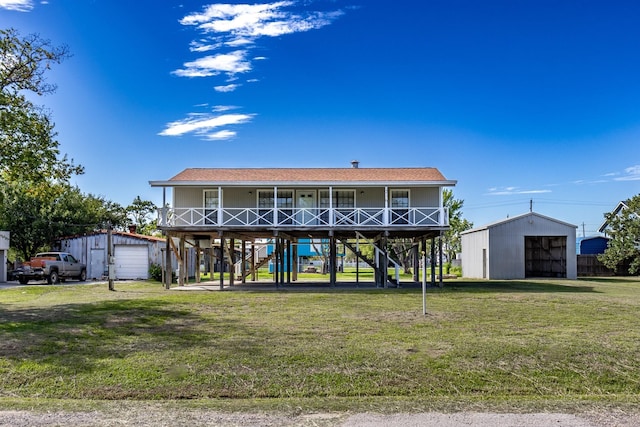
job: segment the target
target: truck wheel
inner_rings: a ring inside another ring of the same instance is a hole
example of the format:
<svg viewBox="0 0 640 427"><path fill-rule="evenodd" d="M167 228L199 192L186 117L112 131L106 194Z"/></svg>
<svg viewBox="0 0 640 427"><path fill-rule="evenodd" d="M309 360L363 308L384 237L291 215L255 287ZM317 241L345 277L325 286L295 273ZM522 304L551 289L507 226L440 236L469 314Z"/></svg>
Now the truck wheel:
<svg viewBox="0 0 640 427"><path fill-rule="evenodd" d="M78 280L81 281L86 281L86 271L87 270L83 269L78 277Z"/></svg>
<svg viewBox="0 0 640 427"><path fill-rule="evenodd" d="M18 280L20 284L24 285L28 284L29 279L24 277L20 277Z"/></svg>
<svg viewBox="0 0 640 427"><path fill-rule="evenodd" d="M48 285L49 284L57 284L59 281L59 276L57 271L52 271L47 278Z"/></svg>

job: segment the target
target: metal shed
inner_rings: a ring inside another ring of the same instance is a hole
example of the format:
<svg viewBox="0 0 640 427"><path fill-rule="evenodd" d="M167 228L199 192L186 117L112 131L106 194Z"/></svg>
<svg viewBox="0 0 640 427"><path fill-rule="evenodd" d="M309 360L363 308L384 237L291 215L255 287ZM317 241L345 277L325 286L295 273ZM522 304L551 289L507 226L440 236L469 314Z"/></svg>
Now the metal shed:
<svg viewBox="0 0 640 427"><path fill-rule="evenodd" d="M500 279L521 279L533 277L548 277L573 279L577 278L576 247L576 226L534 212L530 212L466 231L461 234L463 276L469 278Z"/></svg>
<svg viewBox="0 0 640 427"><path fill-rule="evenodd" d="M112 253L115 258L115 267L116 279L149 279L148 272L150 264L164 265L166 242L164 238L121 232L112 232ZM108 267L107 258L107 231L102 230L89 234L66 237L58 240L55 249L71 253L76 258L87 265L87 279L100 279L106 276Z"/></svg>

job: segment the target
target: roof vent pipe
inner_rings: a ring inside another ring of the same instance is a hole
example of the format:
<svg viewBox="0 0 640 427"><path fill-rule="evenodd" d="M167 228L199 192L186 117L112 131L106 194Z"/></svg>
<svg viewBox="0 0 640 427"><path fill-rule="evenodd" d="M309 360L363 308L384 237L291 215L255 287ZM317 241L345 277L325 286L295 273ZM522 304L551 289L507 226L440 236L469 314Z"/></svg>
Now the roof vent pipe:
<svg viewBox="0 0 640 427"><path fill-rule="evenodd" d="M357 169L359 166L359 161L357 160L352 160L351 162L352 168L353 168Z"/></svg>

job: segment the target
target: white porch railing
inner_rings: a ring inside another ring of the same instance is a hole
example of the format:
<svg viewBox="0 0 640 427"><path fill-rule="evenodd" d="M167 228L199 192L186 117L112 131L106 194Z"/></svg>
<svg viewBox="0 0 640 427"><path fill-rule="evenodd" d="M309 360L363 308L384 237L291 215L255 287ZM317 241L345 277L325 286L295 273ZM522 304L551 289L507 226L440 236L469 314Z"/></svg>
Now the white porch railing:
<svg viewBox="0 0 640 427"><path fill-rule="evenodd" d="M216 209L194 208L159 208L158 226L163 227L279 227L360 227L364 228L387 227L440 227L448 225L448 218L447 209L443 207L427 207L423 208L307 208L273 208L269 209L255 208L228 208Z"/></svg>

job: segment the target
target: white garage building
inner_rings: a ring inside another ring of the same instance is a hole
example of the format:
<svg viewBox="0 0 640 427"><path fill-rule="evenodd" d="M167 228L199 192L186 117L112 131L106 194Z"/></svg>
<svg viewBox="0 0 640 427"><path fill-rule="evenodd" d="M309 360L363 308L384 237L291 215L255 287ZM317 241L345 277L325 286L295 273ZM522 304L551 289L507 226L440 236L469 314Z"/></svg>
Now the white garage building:
<svg viewBox="0 0 640 427"><path fill-rule="evenodd" d="M115 259L115 274L117 280L136 279L149 279L149 268L151 264L163 265L166 242L164 238L114 231L112 235L113 255ZM103 230L88 234L63 238L57 241L55 249L71 253L76 258L87 265L87 279L100 279L106 276L108 267L107 258L107 232Z"/></svg>
<svg viewBox="0 0 640 427"><path fill-rule="evenodd" d="M576 226L534 212L530 212L466 231L461 234L463 277L468 278L501 279L519 279L539 277L549 277L575 279L577 275L576 244Z"/></svg>

